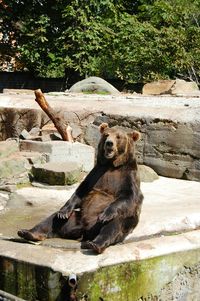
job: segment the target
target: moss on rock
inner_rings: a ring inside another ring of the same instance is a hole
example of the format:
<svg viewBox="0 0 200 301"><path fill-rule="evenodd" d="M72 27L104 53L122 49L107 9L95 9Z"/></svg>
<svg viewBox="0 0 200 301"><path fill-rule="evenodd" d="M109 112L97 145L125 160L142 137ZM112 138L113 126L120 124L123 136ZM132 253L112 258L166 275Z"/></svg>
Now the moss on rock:
<svg viewBox="0 0 200 301"><path fill-rule="evenodd" d="M79 284L78 293L80 300L85 295L89 296L87 300L96 301L101 300L118 301L138 301L145 300L152 301L157 300L163 288L168 284L173 281L174 277L186 266L195 266L200 260L200 250L190 251L191 252L176 253L165 256L157 257L145 260L129 262L115 266L106 267L102 268L95 272L86 274L80 279Z"/></svg>

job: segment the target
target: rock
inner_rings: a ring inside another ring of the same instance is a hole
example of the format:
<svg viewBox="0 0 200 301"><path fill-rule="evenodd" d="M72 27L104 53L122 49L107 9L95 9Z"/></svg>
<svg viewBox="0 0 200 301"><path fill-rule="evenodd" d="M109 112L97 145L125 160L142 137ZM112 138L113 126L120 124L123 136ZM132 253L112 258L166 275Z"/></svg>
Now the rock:
<svg viewBox="0 0 200 301"><path fill-rule="evenodd" d="M143 86L142 94L147 95L160 95L164 94L181 95L190 95L193 93L199 93L197 96L199 95L200 97L200 93L198 86L195 82L186 82L185 80L177 79L175 80L159 80L154 82L148 83Z"/></svg>
<svg viewBox="0 0 200 301"><path fill-rule="evenodd" d="M58 132L56 128L53 123L49 123L45 125L44 125L41 130L41 135L42 133L41 137L42 141L46 142L50 140L62 140L62 139L61 135ZM59 136L61 139L58 139Z"/></svg>
<svg viewBox="0 0 200 301"><path fill-rule="evenodd" d="M77 186L78 185L64 186L66 187L58 186L60 189L54 186L50 186L49 185L50 189L47 189L47 185L39 187L26 187L19 189L16 190L15 193L11 194L10 198L11 200L8 204L9 208L13 207L17 207L18 209L21 205L24 206L29 206L34 207L40 209L37 212L41 213L41 209L45 206L48 206L48 213L53 213L55 209L56 210L57 210L66 203L66 202L71 196L74 192ZM32 214L34 214L34 210L32 210Z"/></svg>
<svg viewBox="0 0 200 301"><path fill-rule="evenodd" d="M1 117L2 120L6 120L6 123L2 123L0 120L0 140L5 140L8 138L19 137L20 133L24 130L22 129L27 129L31 127L40 127L43 119L43 122L46 122L46 118L47 118L41 110L31 108L27 108L29 102L22 99L23 103L22 107L18 109L16 104L11 104L7 106L9 107L0 107L0 111ZM11 95L10 94L9 99L13 96L15 95ZM17 104L18 100L16 100Z"/></svg>
<svg viewBox="0 0 200 301"><path fill-rule="evenodd" d="M200 92L197 84L195 83L197 82L186 82L185 80L177 79L176 79L174 83L170 89L170 93L173 95L185 95L190 94L194 92Z"/></svg>
<svg viewBox="0 0 200 301"><path fill-rule="evenodd" d="M0 192L0 211L4 209L5 209L6 206L9 199L9 195L6 193Z"/></svg>
<svg viewBox="0 0 200 301"><path fill-rule="evenodd" d="M146 103L142 105L135 103L134 112L131 117L117 114L110 114L106 116L110 117L106 120L109 124L118 126L125 125L128 129L135 127L142 133L141 138L137 145L136 149L137 159L140 164L144 164L152 168L159 175L168 177L200 181L200 151L200 128L199 109L200 103L198 99L191 99L189 108L184 107L185 99L172 97L168 98L168 97L150 97L142 100ZM105 115L103 115L102 120L98 117L98 123L105 120ZM96 124L96 119L94 123Z"/></svg>
<svg viewBox="0 0 200 301"><path fill-rule="evenodd" d="M156 120L156 123L152 122L147 128L148 135L146 135L145 143L144 148L145 148L145 152L143 156L143 163L149 166L155 170L159 175L175 178L180 178L200 181L200 171L199 160L200 156L199 149L200 144L199 135L199 128L198 123L193 125L181 122L179 123L173 122L169 120L161 121Z"/></svg>
<svg viewBox="0 0 200 301"><path fill-rule="evenodd" d="M107 96L101 97L94 95L82 95L70 94L70 96L64 97L57 100L52 96L48 96L51 105L55 107L58 111L62 111L66 121L75 123L83 129L83 138L85 142L96 146L98 128L95 128L102 122L107 122L111 126L122 126L125 130L138 129L142 134L142 139L138 142L136 150L139 155L139 163L144 164L152 168L160 175L185 179L200 181L200 113L200 98L187 96L185 97L177 97L168 95L160 96L152 96L144 97L143 95L133 96L129 99L125 98L121 94L119 97ZM20 129L19 133L25 128L42 127L49 119L42 114L40 109L33 109L36 105L34 99L19 97L13 95L7 96L0 95L0 96L0 102L3 107L0 111L2 122L0 119L0 140L4 140ZM55 148L63 148L57 152L53 150L47 141L48 147L46 152L50 160L65 160L69 157L73 161L83 160L83 156L87 165L87 171L91 170L94 159L94 150L92 155L86 144L84 151L75 143L66 150L64 146L55 145ZM31 146L31 151L38 151L38 145L43 145L43 149L46 149L46 143L36 141L37 147ZM59 143L64 144L64 141L51 141L56 144ZM24 140L19 143L30 144L28 140ZM0 149L0 157L3 155ZM2 120L9 120L6 123Z"/></svg>
<svg viewBox="0 0 200 301"><path fill-rule="evenodd" d="M25 129L20 133L19 138L24 140L29 139L33 138L32 137L29 132Z"/></svg>
<svg viewBox="0 0 200 301"><path fill-rule="evenodd" d="M52 133L49 135L50 139L54 141L55 140L62 140L62 136L57 132L58 133L54 132L56 133ZM43 141L45 141L44 139Z"/></svg>
<svg viewBox="0 0 200 301"><path fill-rule="evenodd" d="M21 151L20 154L23 157L27 159L28 163L32 165L35 164L39 164L46 163L46 157L45 155L38 152Z"/></svg>
<svg viewBox="0 0 200 301"><path fill-rule="evenodd" d="M46 157L40 153L30 152L24 152L16 151L15 147L13 148L12 149L13 144L9 142L12 142L10 141L6 141L8 142L2 144L7 146L11 146L7 156L0 158L0 189L3 190L9 190L7 186L9 185L13 186L22 184L29 183L29 170L31 169L31 165L35 163L47 162L45 161ZM12 150L13 152L12 154L11 152ZM11 141L14 142L16 141ZM4 150L5 152L5 147ZM10 150L10 154L9 153Z"/></svg>
<svg viewBox="0 0 200 301"><path fill-rule="evenodd" d="M46 139L44 139L44 137L40 136L31 136L30 140L37 141L46 141ZM50 140L50 137L48 137L48 140ZM47 137L45 137L45 138L46 138ZM28 139L27 138L27 140L28 140Z"/></svg>
<svg viewBox="0 0 200 301"><path fill-rule="evenodd" d="M175 80L160 80L158 81L157 81L145 84L143 87L142 94L147 95L155 95L166 94L170 94L170 90L174 84L175 82Z"/></svg>
<svg viewBox="0 0 200 301"><path fill-rule="evenodd" d="M69 92L73 92L78 93L83 92L102 93L112 94L116 95L121 93L114 87L106 81L103 79L98 77L92 76L94 77L89 77L83 80L78 82L72 86L69 90Z"/></svg>
<svg viewBox="0 0 200 301"><path fill-rule="evenodd" d="M40 128L38 127L33 127L29 132L30 135L33 136L39 136L40 132Z"/></svg>
<svg viewBox="0 0 200 301"><path fill-rule="evenodd" d="M84 138L87 144L91 145L96 148L97 151L97 149L98 143L100 138L100 134L98 126L97 126L93 124L89 124L86 128Z"/></svg>
<svg viewBox="0 0 200 301"><path fill-rule="evenodd" d="M94 165L95 152L94 147L77 142L72 143L65 141L53 141L43 142L26 140L22 140L20 143L20 149L28 151L34 151L46 154L47 161L52 162L64 163L67 161L75 162L82 167L82 171L88 172L92 169Z"/></svg>
<svg viewBox="0 0 200 301"><path fill-rule="evenodd" d="M49 163L51 162L40 165L34 165L32 168L33 179L40 182L49 184L50 185L71 185L77 182L81 179L81 166L74 162L58 163Z"/></svg>
<svg viewBox="0 0 200 301"><path fill-rule="evenodd" d="M57 130L53 123L49 123L45 125L44 125L41 130L42 134L51 134L55 132L57 132Z"/></svg>
<svg viewBox="0 0 200 301"><path fill-rule="evenodd" d="M143 165L138 165L138 166L140 177L141 182L152 182L158 179L159 179L159 177L157 173L151 168L149 166Z"/></svg>
<svg viewBox="0 0 200 301"><path fill-rule="evenodd" d="M27 162L26 159L17 155L16 155L0 160L0 179L3 180L5 179L3 178L8 178L8 179L21 174L22 173L26 172L27 170L25 166Z"/></svg>
<svg viewBox="0 0 200 301"><path fill-rule="evenodd" d="M15 140L12 140L8 141L1 141L0 144L0 159L7 157L12 154L18 151L19 151L19 145Z"/></svg>
<svg viewBox="0 0 200 301"><path fill-rule="evenodd" d="M16 94L14 95L18 94L22 95L23 94L34 94L34 90L28 89L11 89L5 88L7 89L3 89L3 93L6 94Z"/></svg>
<svg viewBox="0 0 200 301"><path fill-rule="evenodd" d="M70 123L70 125L72 129L72 135L74 139L76 139L82 135L82 130L80 126L74 123Z"/></svg>
<svg viewBox="0 0 200 301"><path fill-rule="evenodd" d="M15 184L2 184L4 185L0 185L0 190L11 193L15 192L17 188Z"/></svg>

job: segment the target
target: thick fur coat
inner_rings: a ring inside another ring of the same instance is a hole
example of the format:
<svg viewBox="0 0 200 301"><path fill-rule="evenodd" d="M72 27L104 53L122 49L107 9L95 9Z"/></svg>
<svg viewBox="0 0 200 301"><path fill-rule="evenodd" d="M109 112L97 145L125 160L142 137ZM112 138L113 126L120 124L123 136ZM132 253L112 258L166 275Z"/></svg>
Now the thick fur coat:
<svg viewBox="0 0 200 301"><path fill-rule="evenodd" d="M52 237L60 237L70 239L82 240L82 248L88 248L92 249L98 253L102 253L108 246L123 241L126 236L135 228L138 223L140 214L143 197L140 187L140 183L135 155L135 142L140 138L140 134L136 131L127 134L123 131L116 128L109 128L107 123L102 123L100 127L101 138L98 147L97 162L95 166L80 185L72 196L61 209L50 216L29 230L24 229L17 232L19 236L29 240L36 241Z"/></svg>

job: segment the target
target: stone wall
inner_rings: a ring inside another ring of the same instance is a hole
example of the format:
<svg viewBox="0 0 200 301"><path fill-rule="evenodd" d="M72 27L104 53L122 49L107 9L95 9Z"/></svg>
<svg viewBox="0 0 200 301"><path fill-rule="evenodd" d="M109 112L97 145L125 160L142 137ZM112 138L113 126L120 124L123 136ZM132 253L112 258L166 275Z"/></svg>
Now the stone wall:
<svg viewBox="0 0 200 301"><path fill-rule="evenodd" d="M178 120L173 119L155 118L154 116L142 117L142 112L140 117L136 116L110 114L99 111L94 112L80 111L75 112L63 110L64 117L70 124L74 131L73 134L77 141L91 145L96 147L99 139L99 132L98 127L101 122L108 122L110 126L116 126L121 127L128 131L134 129L138 129L142 134L142 140L138 143L137 152L139 163L147 165L153 168L159 175L176 178L200 181L200 123L197 119L192 120L191 118L187 120L179 118ZM40 109L0 108L0 140L4 140L10 137L17 137L24 128L30 130L34 127L41 127L49 121L45 114Z"/></svg>
<svg viewBox="0 0 200 301"><path fill-rule="evenodd" d="M156 257L145 260L140 260L116 266L105 267L91 274L86 274L79 280L78 293L80 300L91 300L95 301L99 300L120 301L122 300L131 301L197 301L200 297L199 287L200 275L199 266L200 268L199 255L199 250L189 252L181 252L172 254L165 256ZM88 296L88 299L80 298L85 295Z"/></svg>
<svg viewBox="0 0 200 301"><path fill-rule="evenodd" d="M73 299L73 289L69 284L67 276L64 276L59 272L54 271L47 267L6 258L0 257L0 298L1 296L1 290L18 297L10 300L18 300L18 298L23 298L23 300L28 300L55 301L53 300L64 301L74 300L85 301L90 300L95 301L104 300L115 301L175 301L198 301L200 296L199 290L200 274L199 270L200 266L200 254L199 249L191 251L174 253L164 256L155 257L144 260L133 261L117 265L103 267L93 272L79 275L77 289L75 293L77 299Z"/></svg>
<svg viewBox="0 0 200 301"><path fill-rule="evenodd" d="M150 166L160 175L175 178L194 180L200 181L200 129L199 124L194 121L189 123L167 120L148 118L138 118L116 115L103 115L95 118L94 122L86 127L84 138L85 137L85 142L95 146L99 137L98 126L101 122L107 122L111 126L116 126L121 127L129 131L136 129L142 133L142 138L138 143L137 150L138 162Z"/></svg>

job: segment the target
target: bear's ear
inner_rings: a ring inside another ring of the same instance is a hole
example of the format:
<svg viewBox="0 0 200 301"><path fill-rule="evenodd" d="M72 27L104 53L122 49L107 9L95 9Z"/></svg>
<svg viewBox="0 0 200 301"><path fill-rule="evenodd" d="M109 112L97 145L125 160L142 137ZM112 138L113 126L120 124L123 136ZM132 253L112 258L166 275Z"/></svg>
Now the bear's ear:
<svg viewBox="0 0 200 301"><path fill-rule="evenodd" d="M137 131L133 131L133 132L129 134L131 138L132 138L134 142L138 141L141 137L141 134Z"/></svg>
<svg viewBox="0 0 200 301"><path fill-rule="evenodd" d="M102 123L99 127L100 133L103 134L104 130L107 128L109 128L108 124L106 123Z"/></svg>

